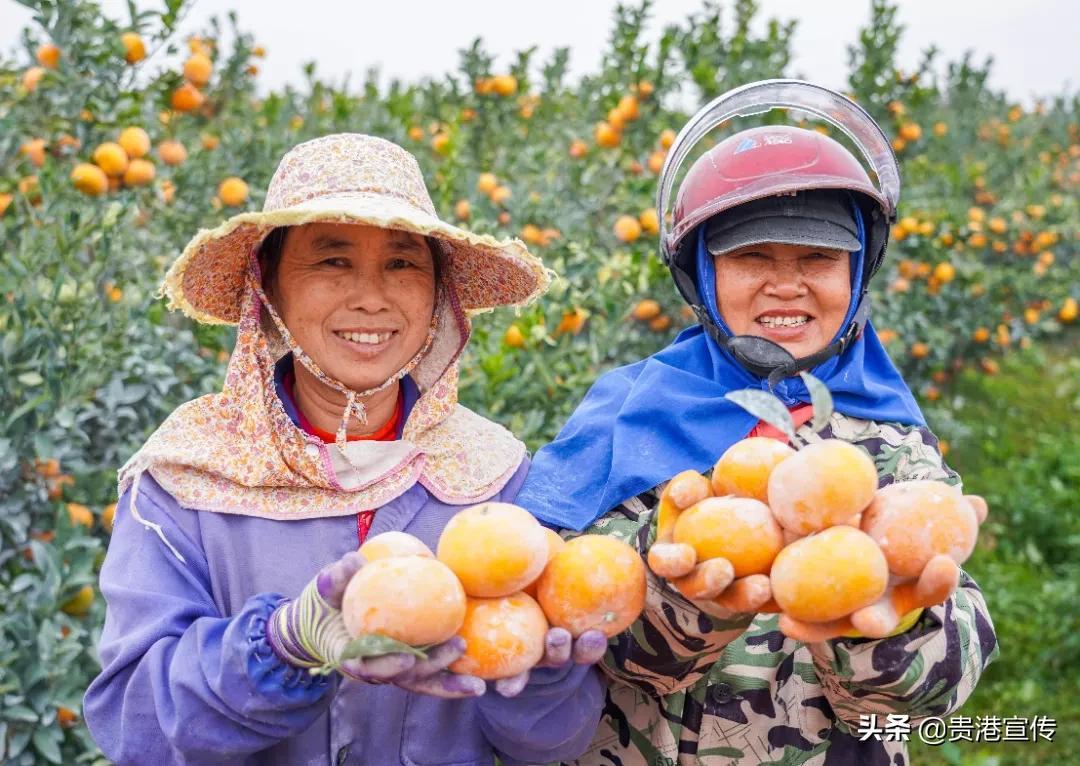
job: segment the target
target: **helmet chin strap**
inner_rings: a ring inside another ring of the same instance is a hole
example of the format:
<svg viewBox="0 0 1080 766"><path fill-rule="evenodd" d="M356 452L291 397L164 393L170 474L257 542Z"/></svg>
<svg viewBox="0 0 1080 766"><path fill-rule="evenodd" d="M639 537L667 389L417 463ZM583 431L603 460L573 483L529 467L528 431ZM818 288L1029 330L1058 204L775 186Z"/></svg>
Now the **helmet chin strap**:
<svg viewBox="0 0 1080 766"><path fill-rule="evenodd" d="M801 371L812 369L833 357L842 354L858 337L866 323L870 312L870 295L864 291L860 297L855 314L846 331L836 340L819 351L803 357L797 358L777 343L759 336L747 335L730 336L723 333L713 320L703 305L693 305L692 309L707 333L751 373L762 378L767 378L770 390L782 380L794 376Z"/></svg>

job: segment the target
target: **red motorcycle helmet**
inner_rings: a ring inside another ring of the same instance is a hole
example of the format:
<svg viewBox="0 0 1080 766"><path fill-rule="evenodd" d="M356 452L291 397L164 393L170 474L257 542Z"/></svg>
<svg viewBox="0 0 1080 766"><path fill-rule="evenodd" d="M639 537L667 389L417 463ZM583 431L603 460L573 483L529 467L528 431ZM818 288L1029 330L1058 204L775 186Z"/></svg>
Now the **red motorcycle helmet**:
<svg viewBox="0 0 1080 766"><path fill-rule="evenodd" d="M766 80L731 90L709 103L689 120L671 146L658 184L657 209L660 214L660 256L671 272L677 288L712 337L752 372L774 381L816 365L841 352L860 334L869 316L868 282L883 262L891 224L895 222L900 189L899 168L887 137L871 116L851 100L827 88L796 80ZM821 189L847 190L860 211L865 228L864 266L856 313L839 339L817 354L797 360L779 345L755 336L726 336L710 317L697 285L695 231L708 220L740 204L765 197ZM876 186L860 161L838 141L812 130L783 125L750 128L726 138L696 160L682 180L669 218L671 191L682 163L702 137L720 124L741 116L755 115L774 109L797 110L822 120L845 134L861 153L878 182Z"/></svg>

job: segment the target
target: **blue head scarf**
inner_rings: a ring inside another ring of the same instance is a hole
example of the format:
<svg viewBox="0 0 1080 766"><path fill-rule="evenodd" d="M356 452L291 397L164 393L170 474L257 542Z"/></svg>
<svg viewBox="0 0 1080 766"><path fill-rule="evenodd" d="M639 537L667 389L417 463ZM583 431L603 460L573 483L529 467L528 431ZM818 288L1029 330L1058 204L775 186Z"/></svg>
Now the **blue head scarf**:
<svg viewBox="0 0 1080 766"><path fill-rule="evenodd" d="M729 446L748 435L759 419L723 397L729 391L746 388L769 389L767 380L749 373L698 324L681 332L669 346L641 361L609 371L598 379L552 443L539 450L515 502L549 525L580 531L618 504L653 487L686 469L708 471ZM840 356L834 356L810 371L830 389L836 411L853 417L925 426L924 418L911 393L868 321L862 333ZM713 257L706 250L702 225L697 232L698 286L710 316L723 333L733 335L716 309ZM848 311L837 337L841 336L854 315L861 290L866 239L861 213L853 202L861 249L851 254L852 291ZM789 407L811 399L801 377L782 379L772 391Z"/></svg>

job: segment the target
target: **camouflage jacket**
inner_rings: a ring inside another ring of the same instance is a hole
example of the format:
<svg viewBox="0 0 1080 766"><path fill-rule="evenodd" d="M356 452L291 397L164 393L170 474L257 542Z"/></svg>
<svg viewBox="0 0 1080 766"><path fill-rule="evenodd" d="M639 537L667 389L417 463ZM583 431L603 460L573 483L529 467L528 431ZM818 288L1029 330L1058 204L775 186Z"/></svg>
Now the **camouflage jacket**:
<svg viewBox="0 0 1080 766"><path fill-rule="evenodd" d="M859 737L860 714L877 714L879 727L890 713L908 715L913 737L919 721L929 716L945 716L959 708L973 690L984 667L998 655L997 640L983 596L975 582L962 571L959 589L945 604L925 610L910 630L886 639L839 639L809 645L786 638L779 630L777 614L724 620L706 615L650 572L646 611L630 629L614 638L602 667L611 680L602 719L591 748L574 763L581 766L734 765L781 764L785 766L860 765L902 766L908 762L905 743ZM821 434L802 426L797 434L807 442L833 437L865 446L877 465L880 486L904 480L937 479L959 485L961 477L944 465L936 439L928 429L852 418L836 413ZM613 535L646 552L655 538L655 512L662 485L620 504L585 532Z"/></svg>

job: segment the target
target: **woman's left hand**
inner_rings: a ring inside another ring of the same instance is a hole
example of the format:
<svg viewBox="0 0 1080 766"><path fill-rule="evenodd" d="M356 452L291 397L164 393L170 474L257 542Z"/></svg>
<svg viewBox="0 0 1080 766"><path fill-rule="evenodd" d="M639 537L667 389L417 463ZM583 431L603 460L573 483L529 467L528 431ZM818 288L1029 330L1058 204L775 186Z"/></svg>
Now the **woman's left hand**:
<svg viewBox="0 0 1080 766"><path fill-rule="evenodd" d="M779 619L779 629L788 637L807 644L838 638L864 638L877 639L894 636L907 630L917 621L923 609L944 603L956 590L959 584L960 566L950 555L939 554L929 560L917 577L892 582L882 597L873 603L839 619L821 623L804 622L782 613ZM980 526L988 516L988 505L981 496L967 495Z"/></svg>
<svg viewBox="0 0 1080 766"><path fill-rule="evenodd" d="M603 658L607 647L607 638L602 631L593 629L584 632L575 640L565 628L554 627L549 629L545 638L545 652L543 657L534 668L562 668L571 663L585 665L595 664ZM502 697L513 697L520 693L528 683L531 670L495 682L495 689Z"/></svg>
<svg viewBox="0 0 1080 766"><path fill-rule="evenodd" d="M366 563L364 556L353 550L318 572L296 600L283 602L268 620L267 638L275 653L283 660L294 666L336 671L354 680L375 684L388 683L412 692L444 698L478 697L486 691L486 682L474 676L454 673L446 668L465 652L465 640L458 636L429 649L425 657L419 658L409 653L395 653L359 658L346 658L346 648L351 641L340 611L345 590L351 579Z"/></svg>

